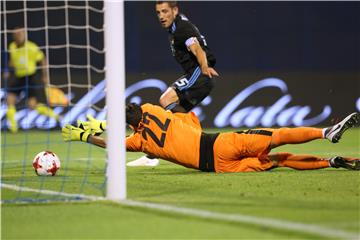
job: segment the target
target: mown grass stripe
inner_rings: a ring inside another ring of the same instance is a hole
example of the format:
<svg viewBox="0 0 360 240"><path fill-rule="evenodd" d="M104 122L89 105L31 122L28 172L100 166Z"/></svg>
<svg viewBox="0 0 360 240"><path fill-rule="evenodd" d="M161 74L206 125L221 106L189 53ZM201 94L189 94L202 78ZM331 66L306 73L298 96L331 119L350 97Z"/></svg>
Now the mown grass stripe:
<svg viewBox="0 0 360 240"><path fill-rule="evenodd" d="M126 206L147 208L167 212L176 213L184 215L208 219L236 222L257 225L257 226L273 228L283 230L287 230L317 235L320 236L332 238L353 239L359 239L360 234L345 231L337 229L332 229L313 224L306 224L270 218L263 218L252 216L237 214L227 214L202 210L189 208L185 208L168 205L154 203L142 202L130 200L126 200L122 201L115 201L118 203ZM84 200L99 201L108 200L104 197L79 194L73 194L48 190L41 190L1 183L1 188L5 188L17 191L22 191L35 192L48 195L55 195L74 198L79 198Z"/></svg>

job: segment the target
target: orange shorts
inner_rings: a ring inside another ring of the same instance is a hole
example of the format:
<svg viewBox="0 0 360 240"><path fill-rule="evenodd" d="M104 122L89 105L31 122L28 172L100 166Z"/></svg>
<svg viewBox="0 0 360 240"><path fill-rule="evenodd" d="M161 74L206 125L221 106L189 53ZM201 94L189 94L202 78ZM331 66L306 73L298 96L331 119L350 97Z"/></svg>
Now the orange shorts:
<svg viewBox="0 0 360 240"><path fill-rule="evenodd" d="M271 168L273 165L272 161L267 158L267 154L269 153L272 136L272 129L256 129L246 133L238 133L234 132L228 133L223 133L219 135L214 144L214 156L215 172L240 172L259 171L263 171Z"/></svg>

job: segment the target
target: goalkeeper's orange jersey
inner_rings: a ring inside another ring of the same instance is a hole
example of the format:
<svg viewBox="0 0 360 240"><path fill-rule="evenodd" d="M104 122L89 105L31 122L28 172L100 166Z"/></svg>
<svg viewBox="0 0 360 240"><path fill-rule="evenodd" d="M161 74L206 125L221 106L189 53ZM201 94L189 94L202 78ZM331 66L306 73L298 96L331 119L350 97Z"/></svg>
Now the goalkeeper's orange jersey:
<svg viewBox="0 0 360 240"><path fill-rule="evenodd" d="M198 169L199 163L201 130L200 122L194 113L177 113L175 114L160 107L150 104L145 104L141 106L143 113L143 118L138 127L133 134L126 138L126 147L128 151L141 151L151 156L162 158L187 167Z"/></svg>

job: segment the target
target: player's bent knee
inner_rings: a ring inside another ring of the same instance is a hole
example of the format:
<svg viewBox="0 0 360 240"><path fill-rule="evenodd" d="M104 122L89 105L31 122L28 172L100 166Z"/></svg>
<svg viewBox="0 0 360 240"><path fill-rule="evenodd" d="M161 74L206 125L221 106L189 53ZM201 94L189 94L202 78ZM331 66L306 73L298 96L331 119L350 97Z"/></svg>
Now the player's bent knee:
<svg viewBox="0 0 360 240"><path fill-rule="evenodd" d="M178 97L174 89L170 88L169 88L160 96L159 101L160 105L165 108L167 106L170 104L178 101Z"/></svg>
<svg viewBox="0 0 360 240"><path fill-rule="evenodd" d="M167 99L165 95L164 97L164 94L160 97L159 101L160 105L164 108L168 105L167 102L168 104L168 99Z"/></svg>
<svg viewBox="0 0 360 240"><path fill-rule="evenodd" d="M279 129L274 129L272 132L272 137L270 147L272 149L280 146L285 144L284 140L283 142L282 134L284 131L285 129L285 132L287 128L281 128Z"/></svg>

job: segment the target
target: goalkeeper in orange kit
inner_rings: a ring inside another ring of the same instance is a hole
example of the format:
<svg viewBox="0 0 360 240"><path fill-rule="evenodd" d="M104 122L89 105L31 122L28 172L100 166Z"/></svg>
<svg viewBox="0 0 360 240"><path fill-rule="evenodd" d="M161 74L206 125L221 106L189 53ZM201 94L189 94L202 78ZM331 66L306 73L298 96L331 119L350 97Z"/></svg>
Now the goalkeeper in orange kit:
<svg viewBox="0 0 360 240"><path fill-rule="evenodd" d="M299 170L318 169L332 167L337 168L341 167L351 170L360 170L360 159L337 156L325 158L309 155L296 155L289 153L278 153L270 154L270 150L285 144L299 144L318 139L326 139L334 143L338 142L345 131L359 122L360 118L360 113L352 113L339 123L331 127L321 129L308 127L269 129L252 129L245 131L211 134L202 133L199 121L194 113L172 113L152 104L145 104L141 106L134 104L128 104L126 108L126 122L135 132L126 138L126 147L127 151L143 152L151 156L164 159L186 167L208 172L236 172L263 171L278 167L288 167ZM65 141L84 141L105 148L106 144L105 140L96 134L106 127L106 122L101 122L91 118L89 122L79 122L78 127L67 124L62 130L62 134Z"/></svg>

